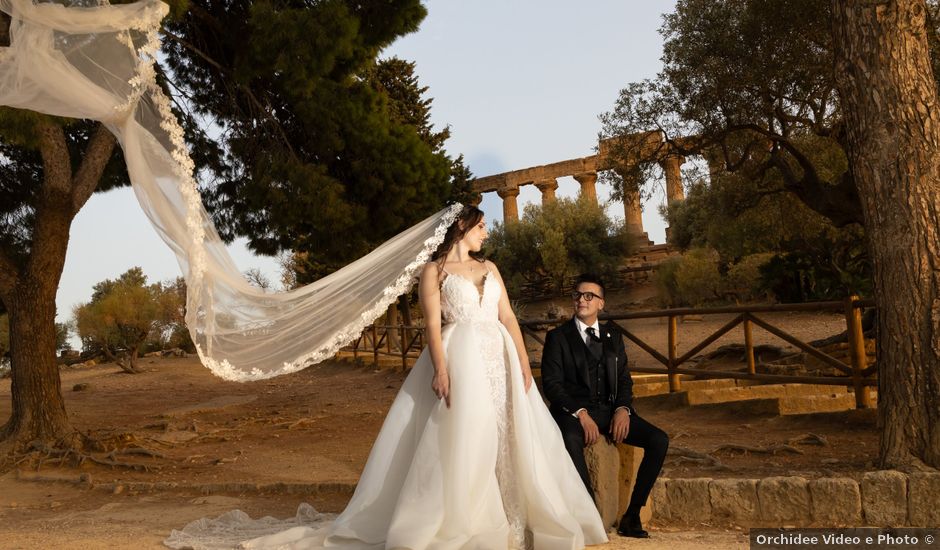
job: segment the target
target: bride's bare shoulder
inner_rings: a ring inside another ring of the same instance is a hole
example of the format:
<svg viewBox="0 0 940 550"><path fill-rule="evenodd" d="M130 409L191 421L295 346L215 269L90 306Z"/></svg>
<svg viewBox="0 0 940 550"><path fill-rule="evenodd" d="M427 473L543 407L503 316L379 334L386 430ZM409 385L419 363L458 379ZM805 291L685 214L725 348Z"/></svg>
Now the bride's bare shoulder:
<svg viewBox="0 0 940 550"><path fill-rule="evenodd" d="M425 263L421 270L420 277L422 280L427 279L433 281L437 280L440 276L440 271L441 271L439 263L434 261L430 261Z"/></svg>

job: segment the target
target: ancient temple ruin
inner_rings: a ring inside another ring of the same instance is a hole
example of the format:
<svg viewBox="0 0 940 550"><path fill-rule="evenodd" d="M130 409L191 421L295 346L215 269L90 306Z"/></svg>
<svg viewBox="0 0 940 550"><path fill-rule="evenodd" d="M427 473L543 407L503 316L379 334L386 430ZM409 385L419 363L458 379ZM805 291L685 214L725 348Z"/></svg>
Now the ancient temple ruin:
<svg viewBox="0 0 940 550"><path fill-rule="evenodd" d="M543 165L525 168L478 178L473 183L473 190L478 193L496 192L503 201L503 220L508 223L519 220L517 200L520 187L533 184L540 190L543 204L554 201L559 178L571 176L580 184L580 197L597 202L596 184L599 171L614 170L624 181L624 212L627 231L642 241L649 241L643 227L641 198L639 190L643 182L638 180L640 172L635 169L641 162L633 166L616 166L610 159L611 147L627 143L637 159L656 158L665 173L667 201L671 202L685 198L681 177L681 168L685 158L664 141L660 132L646 132L599 141L598 154Z"/></svg>

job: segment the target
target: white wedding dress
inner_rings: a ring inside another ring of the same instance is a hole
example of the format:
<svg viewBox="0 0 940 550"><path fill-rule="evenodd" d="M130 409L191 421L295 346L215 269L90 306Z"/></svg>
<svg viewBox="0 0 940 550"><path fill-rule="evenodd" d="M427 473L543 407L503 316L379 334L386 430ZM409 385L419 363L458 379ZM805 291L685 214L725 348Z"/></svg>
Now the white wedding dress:
<svg viewBox="0 0 940 550"><path fill-rule="evenodd" d="M538 550L568 550L608 541L602 521L567 453L558 428L534 384L526 394L518 357L508 331L498 320L498 302L503 291L500 283L488 273L481 293L469 279L448 274L441 285L442 337L451 384L450 409L430 388L433 368L427 349L420 356L393 403L372 450L350 503L335 520L325 522L309 509L280 527L284 530L241 543L247 548L464 549L534 548ZM212 547L212 536L231 537L241 529L254 536L279 529L268 517L255 524L245 516L228 514L215 520L201 520L173 533L166 543L173 548ZM305 522L303 515L313 524L285 527Z"/></svg>

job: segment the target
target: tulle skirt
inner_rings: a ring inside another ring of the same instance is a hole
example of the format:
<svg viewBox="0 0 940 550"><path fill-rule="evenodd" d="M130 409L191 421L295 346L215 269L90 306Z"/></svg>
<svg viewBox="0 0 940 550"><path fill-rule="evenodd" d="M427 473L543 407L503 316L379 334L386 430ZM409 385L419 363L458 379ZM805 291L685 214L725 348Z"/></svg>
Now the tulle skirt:
<svg viewBox="0 0 940 550"><path fill-rule="evenodd" d="M351 549L499 549L519 546L519 528L524 529L525 545L541 550L570 550L608 541L603 523L567 453L558 428L534 384L526 394L519 361L511 337L499 322L487 323L457 323L445 326L442 336L450 379L450 408L430 388L434 367L425 348L392 404L350 502L339 516L331 520L307 507L298 512L298 517L281 523L228 515L212 520L201 520L173 533L166 543L172 547L213 547L209 531L231 543L241 539L241 547L255 549L289 548L294 549L342 548ZM502 376L493 376L496 368L502 369ZM240 527L246 536L238 537Z"/></svg>

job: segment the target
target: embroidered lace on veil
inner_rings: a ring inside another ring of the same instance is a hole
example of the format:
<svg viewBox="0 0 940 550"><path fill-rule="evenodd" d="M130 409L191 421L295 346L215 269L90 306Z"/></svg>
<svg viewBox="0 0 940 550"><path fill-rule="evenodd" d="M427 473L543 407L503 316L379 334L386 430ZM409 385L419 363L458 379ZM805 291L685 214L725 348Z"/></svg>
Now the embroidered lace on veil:
<svg viewBox="0 0 940 550"><path fill-rule="evenodd" d="M453 204L402 233L358 261L310 285L284 293L267 293L249 285L232 261L203 206L193 175L194 167L183 138L183 132L155 78L154 57L159 47L158 29L169 8L158 0L147 0L118 6L78 0L65 4L27 0L0 0L0 9L11 17L9 47L0 49L0 105L36 111L52 115L101 121L113 132L122 147L135 194L153 226L177 256L188 287L186 320L202 362L221 378L240 381L261 379L296 371L330 356L349 342L411 286L418 269L426 262L461 208Z"/></svg>

